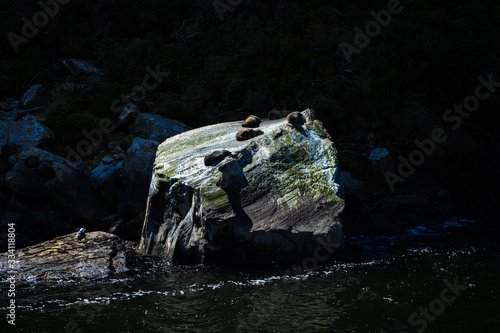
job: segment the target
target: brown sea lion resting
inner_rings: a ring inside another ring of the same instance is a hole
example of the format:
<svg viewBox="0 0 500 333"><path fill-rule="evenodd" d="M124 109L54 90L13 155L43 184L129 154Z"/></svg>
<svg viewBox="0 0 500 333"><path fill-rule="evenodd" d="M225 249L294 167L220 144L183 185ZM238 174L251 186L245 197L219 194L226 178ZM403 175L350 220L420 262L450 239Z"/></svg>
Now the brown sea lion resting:
<svg viewBox="0 0 500 333"><path fill-rule="evenodd" d="M242 127L247 127L254 128L259 126L259 125L262 121L259 117L252 115L251 115L247 117L242 125Z"/></svg>
<svg viewBox="0 0 500 333"><path fill-rule="evenodd" d="M294 125L302 125L306 123L306 119L304 117L301 112L296 112L298 111L290 113L287 117L287 122Z"/></svg>
<svg viewBox="0 0 500 333"><path fill-rule="evenodd" d="M274 120L287 117L287 115L295 111L281 110L273 110L269 112L268 115L269 120Z"/></svg>
<svg viewBox="0 0 500 333"><path fill-rule="evenodd" d="M226 150L217 150L204 157L204 162L205 166L214 165L218 163L228 156L231 155L231 152Z"/></svg>
<svg viewBox="0 0 500 333"><path fill-rule="evenodd" d="M236 135L236 140L239 141L244 141L255 137L264 133L260 130L248 129L244 129L246 130L239 131Z"/></svg>

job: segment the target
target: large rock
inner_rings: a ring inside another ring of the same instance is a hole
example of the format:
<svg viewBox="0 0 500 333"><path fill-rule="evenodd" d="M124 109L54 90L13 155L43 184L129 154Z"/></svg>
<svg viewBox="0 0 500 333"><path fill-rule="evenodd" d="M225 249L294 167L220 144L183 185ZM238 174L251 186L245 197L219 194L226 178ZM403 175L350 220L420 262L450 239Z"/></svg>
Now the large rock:
<svg viewBox="0 0 500 333"><path fill-rule="evenodd" d="M156 152L159 142L152 140L147 140L139 138L135 138L133 141L131 146L125 154L123 169L123 176L125 187L125 191L127 199L127 207L128 213L134 216L145 210L151 176Z"/></svg>
<svg viewBox="0 0 500 333"><path fill-rule="evenodd" d="M48 128L32 116L25 116L21 120L8 122L8 146L13 150L20 150L24 148L35 147L39 146L44 141L48 139L54 138L54 134L51 129Z"/></svg>
<svg viewBox="0 0 500 333"><path fill-rule="evenodd" d="M90 232L81 240L76 239L76 233L63 236L23 249L18 249L15 253L17 264L12 268L8 261L8 253L0 254L0 278L4 280L11 276L11 270L17 280L63 280L67 281L75 278L96 279L104 278L127 272L125 252L126 248L123 242L115 235L103 232Z"/></svg>
<svg viewBox="0 0 500 333"><path fill-rule="evenodd" d="M87 224L96 224L99 219L107 215L108 211L99 191L98 184L94 182L88 171L83 168L77 168L67 160L43 150L36 148L29 148L9 157L9 162L14 165L23 165L31 169L38 175L47 181L46 184L48 188L46 198L52 200L53 205L58 209L62 208L66 213L70 214L73 220Z"/></svg>
<svg viewBox="0 0 500 333"><path fill-rule="evenodd" d="M6 227L9 223L16 223L16 231L28 240L38 242L68 233L78 226L98 228L102 218L109 215L109 211L115 207L108 207L101 189L85 167L75 167L69 161L37 148L28 148L8 158L9 162L15 166L5 174L5 187L3 191L9 197L5 213L1 215L0 234L0 251L3 247ZM104 176L104 170L100 176L110 182L109 186L117 188L118 179L112 184L113 174Z"/></svg>
<svg viewBox="0 0 500 333"><path fill-rule="evenodd" d="M138 115L136 120L130 127L132 133L141 138L145 139L149 139L161 142L177 134L190 130L190 128L182 122L174 120L170 120L159 115L153 114L143 113Z"/></svg>
<svg viewBox="0 0 500 333"><path fill-rule="evenodd" d="M309 256L313 256L319 245L326 241L340 248L343 242L341 215L344 207L343 192L337 162L337 151L321 122L317 120L310 109L302 112L308 122L301 126L288 124L286 119L266 120L258 128L265 133L247 141L235 141L235 134L242 129L242 121L219 124L196 129L176 136L165 141L158 147L140 246L140 252L156 255L181 264L216 263L250 264L271 260L295 263ZM204 156L220 149L230 150L231 154L212 166L204 166Z"/></svg>
<svg viewBox="0 0 500 333"><path fill-rule="evenodd" d="M27 148L14 155L9 156L8 160L12 165L21 164L30 168L43 178L49 180L56 178L60 178L65 173L73 171L76 168L68 160L41 149L37 148Z"/></svg>

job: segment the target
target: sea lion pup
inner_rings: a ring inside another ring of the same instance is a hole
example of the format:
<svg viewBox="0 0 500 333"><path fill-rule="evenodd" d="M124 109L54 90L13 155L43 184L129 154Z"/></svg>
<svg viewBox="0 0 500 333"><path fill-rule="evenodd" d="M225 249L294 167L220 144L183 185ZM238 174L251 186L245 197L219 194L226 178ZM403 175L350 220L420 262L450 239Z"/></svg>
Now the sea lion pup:
<svg viewBox="0 0 500 333"><path fill-rule="evenodd" d="M254 128L259 127L259 125L262 121L260 118L254 115L251 115L247 117L242 125L242 127L247 127Z"/></svg>
<svg viewBox="0 0 500 333"><path fill-rule="evenodd" d="M291 113L287 116L287 121L289 124L296 125L302 125L306 123L306 119L304 117L301 112L296 111Z"/></svg>
<svg viewBox="0 0 500 333"><path fill-rule="evenodd" d="M215 165L221 161L226 157L232 154L230 153L232 152L225 150L218 150L209 154L204 157L204 162L205 166Z"/></svg>
<svg viewBox="0 0 500 333"><path fill-rule="evenodd" d="M282 110L273 110L269 112L268 115L269 120L274 120L287 117L287 115L294 111Z"/></svg>
<svg viewBox="0 0 500 333"><path fill-rule="evenodd" d="M244 129L246 130L239 131L236 135L236 140L239 141L244 141L255 137L264 133L264 132L260 130L248 129Z"/></svg>

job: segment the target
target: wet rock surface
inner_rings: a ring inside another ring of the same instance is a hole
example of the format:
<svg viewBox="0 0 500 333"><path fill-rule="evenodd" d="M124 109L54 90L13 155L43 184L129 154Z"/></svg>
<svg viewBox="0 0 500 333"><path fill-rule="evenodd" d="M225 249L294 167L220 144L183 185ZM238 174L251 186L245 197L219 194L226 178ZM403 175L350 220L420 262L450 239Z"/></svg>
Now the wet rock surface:
<svg viewBox="0 0 500 333"><path fill-rule="evenodd" d="M83 239L77 240L76 232L62 236L22 249L16 250L15 254L17 263L12 269L9 263L8 253L0 254L0 279L4 280L13 275L19 280L27 280L31 281L42 280L63 280L80 279L98 279L110 277L130 271L126 264L126 247L124 243L118 236L103 232L89 232Z"/></svg>

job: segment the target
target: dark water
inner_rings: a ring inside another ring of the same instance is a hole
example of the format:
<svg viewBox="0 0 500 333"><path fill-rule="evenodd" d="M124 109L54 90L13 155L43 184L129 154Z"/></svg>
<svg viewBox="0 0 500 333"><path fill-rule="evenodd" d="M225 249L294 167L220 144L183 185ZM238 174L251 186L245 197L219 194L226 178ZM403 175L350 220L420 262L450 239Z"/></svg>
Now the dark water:
<svg viewBox="0 0 500 333"><path fill-rule="evenodd" d="M489 233L482 233L474 221L456 220L433 228L414 228L401 237L360 237L347 239L348 247L358 254L356 262L331 264L314 271L283 275L284 268L278 268L259 273L246 273L219 267L171 267L151 258L135 258L142 261L143 272L125 279L95 282L60 283L51 285L35 284L19 286L16 301L18 305L15 329L2 321L0 331L41 332L378 332L469 332L500 332L500 271L499 248ZM429 308L427 317L414 315L411 326L409 319L420 307ZM454 294L444 280L459 287ZM6 295L2 286L1 306L6 305ZM6 307L0 309L5 318Z"/></svg>

